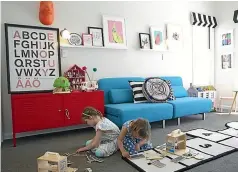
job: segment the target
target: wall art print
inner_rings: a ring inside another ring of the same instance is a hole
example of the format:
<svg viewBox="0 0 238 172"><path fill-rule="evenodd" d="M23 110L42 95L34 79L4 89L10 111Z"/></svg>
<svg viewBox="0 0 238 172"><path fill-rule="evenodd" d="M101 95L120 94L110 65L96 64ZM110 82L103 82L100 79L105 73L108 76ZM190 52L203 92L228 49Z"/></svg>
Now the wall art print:
<svg viewBox="0 0 238 172"><path fill-rule="evenodd" d="M225 53L221 54L221 65L222 69L229 69L233 68L233 62L234 64L233 59L233 53Z"/></svg>
<svg viewBox="0 0 238 172"><path fill-rule="evenodd" d="M166 50L165 37L165 27L163 26L164 27L151 26L150 29L151 41L152 49L158 50L160 51L164 51Z"/></svg>
<svg viewBox="0 0 238 172"><path fill-rule="evenodd" d="M150 34L146 33L139 33L140 47L142 49L151 49L151 41Z"/></svg>
<svg viewBox="0 0 238 172"><path fill-rule="evenodd" d="M220 43L219 43L222 48L233 48L234 46L234 42L233 38L234 34L233 36L233 31L232 29L230 30L226 30L221 32L220 37Z"/></svg>
<svg viewBox="0 0 238 172"><path fill-rule="evenodd" d="M183 41L182 27L180 25L176 24L167 24L167 41L168 49L173 51L174 50L176 51L182 49Z"/></svg>
<svg viewBox="0 0 238 172"><path fill-rule="evenodd" d="M115 17L111 16L103 15L103 31L105 47L116 48L127 48L127 44L126 33L125 19L120 17Z"/></svg>
<svg viewBox="0 0 238 172"><path fill-rule="evenodd" d="M93 27L92 27L88 27L88 33L91 34L92 34L92 36L93 46L102 47L104 46L103 30L103 28Z"/></svg>
<svg viewBox="0 0 238 172"><path fill-rule="evenodd" d="M19 93L42 92L49 92L53 90L53 84L55 79L61 75L60 51L59 36L59 29L55 28L22 25L12 24L5 23L6 49L7 70L8 82L8 91L10 94Z"/></svg>

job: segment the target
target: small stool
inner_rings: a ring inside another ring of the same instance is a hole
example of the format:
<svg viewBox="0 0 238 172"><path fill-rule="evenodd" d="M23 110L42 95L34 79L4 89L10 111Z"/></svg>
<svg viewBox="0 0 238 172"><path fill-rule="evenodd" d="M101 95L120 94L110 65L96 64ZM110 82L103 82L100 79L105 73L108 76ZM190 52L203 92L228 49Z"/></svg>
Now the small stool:
<svg viewBox="0 0 238 172"><path fill-rule="evenodd" d="M231 106L227 105L222 105L222 102L226 100L227 101L228 99L228 101L234 101L235 107L235 112L237 112L236 101L236 99L235 102L234 100L234 97L220 97L219 102L219 111L222 112L223 110L222 106L223 107L227 107L232 108Z"/></svg>

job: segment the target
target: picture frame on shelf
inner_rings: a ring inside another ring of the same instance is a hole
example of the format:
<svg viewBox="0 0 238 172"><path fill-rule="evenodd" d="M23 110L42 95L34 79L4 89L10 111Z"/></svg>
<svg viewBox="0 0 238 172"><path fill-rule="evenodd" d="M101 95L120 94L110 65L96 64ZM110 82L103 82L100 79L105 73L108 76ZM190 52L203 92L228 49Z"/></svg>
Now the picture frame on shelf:
<svg viewBox="0 0 238 172"><path fill-rule="evenodd" d="M82 46L83 40L81 35L77 33L70 33L70 38L68 40L69 44L75 46Z"/></svg>
<svg viewBox="0 0 238 172"><path fill-rule="evenodd" d="M178 24L167 24L167 30L166 28L167 35L166 35L168 50L171 51L177 51L182 50L183 46L183 37L182 26Z"/></svg>
<svg viewBox="0 0 238 172"><path fill-rule="evenodd" d="M151 43L152 49L160 51L166 51L167 49L167 47L165 42L166 34L165 36L166 30L166 29L164 25L160 26L151 26L150 29Z"/></svg>
<svg viewBox="0 0 238 172"><path fill-rule="evenodd" d="M88 27L88 34L92 34L92 38L93 46L100 47L104 47L104 39L103 32L103 28L95 27Z"/></svg>
<svg viewBox="0 0 238 172"><path fill-rule="evenodd" d="M143 49L151 49L151 37L149 33L139 33L140 48Z"/></svg>
<svg viewBox="0 0 238 172"><path fill-rule="evenodd" d="M103 24L103 29L104 41L105 47L119 49L127 49L127 45L126 30L126 25L125 18L121 17L117 17L113 16L104 15L102 16Z"/></svg>
<svg viewBox="0 0 238 172"><path fill-rule="evenodd" d="M91 46L93 46L92 35L93 34L88 34L84 33L82 34L83 46L93 47Z"/></svg>

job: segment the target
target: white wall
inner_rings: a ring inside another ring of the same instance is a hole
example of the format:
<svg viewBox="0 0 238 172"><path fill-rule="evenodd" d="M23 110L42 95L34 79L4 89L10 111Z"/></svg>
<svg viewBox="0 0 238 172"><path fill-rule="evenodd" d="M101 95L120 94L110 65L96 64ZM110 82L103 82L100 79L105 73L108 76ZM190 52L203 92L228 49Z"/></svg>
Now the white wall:
<svg viewBox="0 0 238 172"><path fill-rule="evenodd" d="M128 50L86 49L68 49L68 58L62 58L62 70L65 71L69 67L75 63L81 66L86 65L90 69L97 67L99 72L95 75L96 79L104 77L125 76L150 76L173 75L178 75L182 77L186 88L193 79L192 68L193 64L192 57L193 54L192 49L192 27L190 23L190 11L213 15L213 2L170 2L55 2L55 20L52 27L57 27L61 29L66 28L72 32L87 32L87 27L90 26L102 27L101 15L104 14L126 17L126 25L128 44ZM160 52L145 52L138 50L139 44L138 32L149 32L149 25L159 25L164 23L174 23L179 24L183 27L184 43L184 49L177 53L165 53L162 61ZM4 22L33 25L40 25L38 18L38 14L39 2L5 2L2 2L2 27ZM2 80L4 84L2 84L4 101L3 104L3 110L4 132L5 138L11 137L11 114L10 97L7 93L7 85L6 74L2 74ZM5 50L2 53L3 66L3 72L6 72ZM2 48L5 49L4 38L2 36ZM198 77L207 77L209 76L196 76ZM204 35L204 33L199 33L198 34ZM204 70L210 70L202 68Z"/></svg>
<svg viewBox="0 0 238 172"><path fill-rule="evenodd" d="M232 96L232 91L235 83L234 82L236 81L238 85L238 79L237 75L238 71L238 62L237 58L238 48L238 24L233 22L233 15L235 10L237 10L238 4L237 0L236 2L216 2L215 7L215 12L218 22L218 26L216 30L215 39L216 39L215 44L215 87L217 88L218 92L218 96ZM219 40L220 40L219 36L221 31L227 30L231 30L229 29L234 29L234 39L235 43L234 54L234 68L231 70L222 70L221 65L221 59L220 54L222 50L219 44ZM224 104L231 104L231 102L228 102Z"/></svg>

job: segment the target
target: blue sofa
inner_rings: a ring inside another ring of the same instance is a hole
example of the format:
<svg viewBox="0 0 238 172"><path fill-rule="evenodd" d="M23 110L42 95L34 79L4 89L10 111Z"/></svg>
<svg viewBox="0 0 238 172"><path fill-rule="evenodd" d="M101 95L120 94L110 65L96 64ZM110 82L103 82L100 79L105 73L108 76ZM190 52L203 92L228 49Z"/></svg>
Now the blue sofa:
<svg viewBox="0 0 238 172"><path fill-rule="evenodd" d="M138 77L129 77L107 78L103 78L98 81L99 90L104 90L105 112L105 116L121 128L124 122L140 117L145 118L151 122L162 121L163 123L163 129L165 126L165 120L176 118L178 119L178 126L180 123L180 118L184 116L192 115L197 114L203 114L203 118L205 121L205 113L212 111L212 101L209 99L193 97L188 97L187 91L183 86L182 78L177 76L172 77L159 77L166 80L170 80L174 93L176 100L169 101L166 103L134 103L133 98L133 93L128 81L130 80L137 81L144 81L146 78Z"/></svg>

